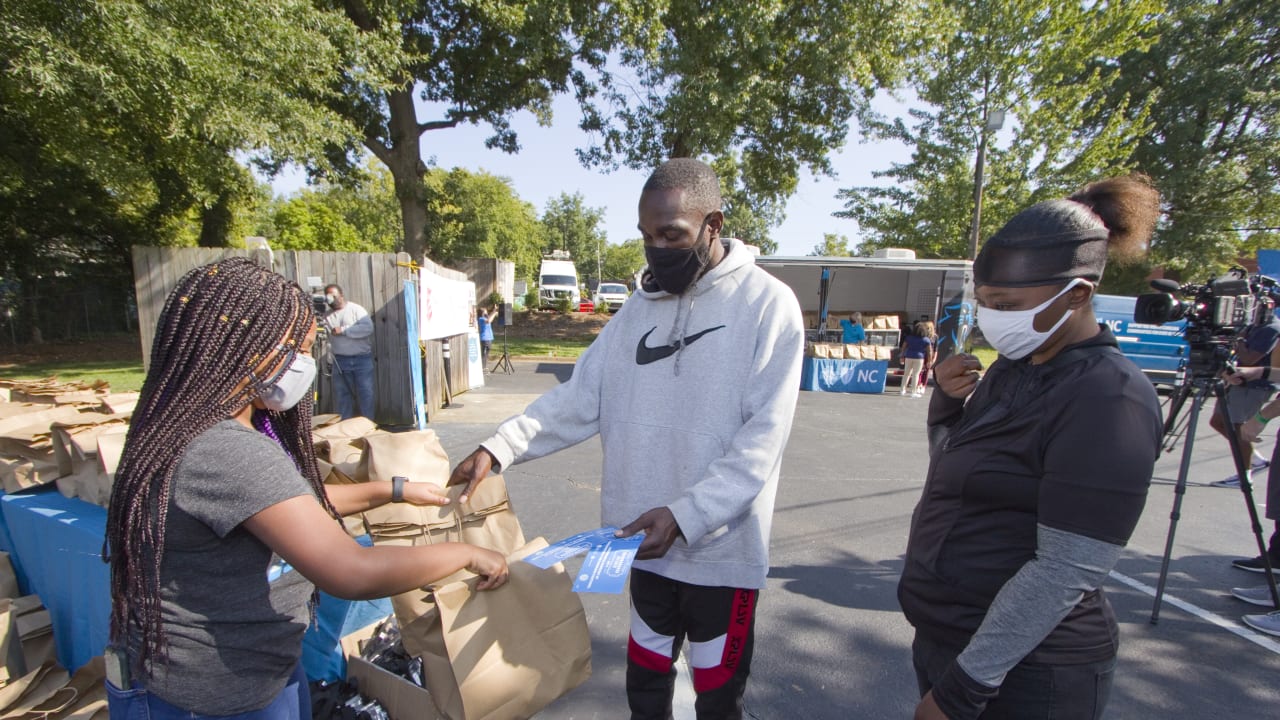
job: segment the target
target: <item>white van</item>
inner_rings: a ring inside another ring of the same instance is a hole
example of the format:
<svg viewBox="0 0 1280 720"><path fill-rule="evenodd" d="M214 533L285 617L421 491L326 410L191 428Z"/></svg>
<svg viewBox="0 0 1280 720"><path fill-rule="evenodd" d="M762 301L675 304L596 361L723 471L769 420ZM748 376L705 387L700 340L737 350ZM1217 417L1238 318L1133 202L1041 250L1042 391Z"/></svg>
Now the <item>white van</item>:
<svg viewBox="0 0 1280 720"><path fill-rule="evenodd" d="M539 275L539 297L542 304L554 306L559 299L566 297L570 298L572 310L576 311L580 307L581 299L578 275L574 264L567 253L559 252L542 259Z"/></svg>

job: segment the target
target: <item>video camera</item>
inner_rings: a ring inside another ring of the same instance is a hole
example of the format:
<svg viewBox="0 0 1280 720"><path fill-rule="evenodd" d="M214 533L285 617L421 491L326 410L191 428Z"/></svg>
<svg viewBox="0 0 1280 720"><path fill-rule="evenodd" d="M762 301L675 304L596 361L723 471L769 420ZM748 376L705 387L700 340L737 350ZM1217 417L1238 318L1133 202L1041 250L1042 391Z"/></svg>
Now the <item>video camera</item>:
<svg viewBox="0 0 1280 720"><path fill-rule="evenodd" d="M324 293L312 293L310 297L313 305L313 311L317 317L322 317L330 311L331 307L327 297Z"/></svg>
<svg viewBox="0 0 1280 720"><path fill-rule="evenodd" d="M1228 367L1236 337L1241 337L1250 325L1270 322L1272 307L1280 295L1280 287L1275 279L1261 275L1250 276L1243 268L1233 267L1227 274L1200 285L1178 285L1175 281L1164 279L1152 280L1152 287L1163 292L1139 295L1134 310L1134 322L1157 325L1186 319L1184 336L1191 347L1187 365L1193 377L1215 377Z"/></svg>

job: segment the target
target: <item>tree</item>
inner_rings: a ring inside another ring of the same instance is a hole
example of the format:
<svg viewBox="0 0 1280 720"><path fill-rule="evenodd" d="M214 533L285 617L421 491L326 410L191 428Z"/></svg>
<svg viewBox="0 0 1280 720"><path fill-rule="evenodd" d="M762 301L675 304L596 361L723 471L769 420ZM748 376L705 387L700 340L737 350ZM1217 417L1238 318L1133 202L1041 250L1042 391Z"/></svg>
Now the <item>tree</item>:
<svg viewBox="0 0 1280 720"><path fill-rule="evenodd" d="M742 183L741 168L735 155L731 154L715 160L711 164L721 182L725 221L723 232L726 236L738 238L745 243L759 248L762 254L769 255L777 251L777 243L770 237L770 229L780 224L784 218L784 206L782 201L761 196L751 192Z"/></svg>
<svg viewBox="0 0 1280 720"><path fill-rule="evenodd" d="M741 184L733 184L750 202L739 202L737 210L749 205L764 223L774 218L767 206L780 203L794 192L801 167L822 175L830 172L828 154L843 143L851 116L866 105L875 89L894 81L902 70L901 60L926 31L920 2L912 0L803 0L781 3L709 3L692 0L673 0L663 5L656 21L631 30L618 58L626 73L606 74L601 80L601 102L591 105L581 126L599 139L579 154L587 166L649 168L670 157L735 158L741 169Z"/></svg>
<svg viewBox="0 0 1280 720"><path fill-rule="evenodd" d="M646 266L647 262L644 252L643 241L638 238L626 240L621 245L611 245L606 248L604 266L604 278L625 281L630 281L636 273Z"/></svg>
<svg viewBox="0 0 1280 720"><path fill-rule="evenodd" d="M430 201L427 207L427 240L436 260L447 265L467 257L486 257L507 259L515 262L517 277L533 278L537 275L542 250L546 245L543 226L538 220L534 207L517 196L507 179L485 173L474 173L456 167L451 172L433 168L427 175L425 180Z"/></svg>
<svg viewBox="0 0 1280 720"><path fill-rule="evenodd" d="M333 67L358 67L370 86L377 84L369 70L378 66L372 43L355 44L355 30L307 0L223 0L213 3L190 0L122 0L106 3L83 0L4 0L0 5L5 21L0 24L0 106L5 114L39 136L48 157L57 163L77 165L93 183L129 198L130 211L143 219L143 231L130 242L167 242L190 210L198 213L201 229L197 236L201 244L225 244L237 200L252 189L252 182L234 157L270 151L275 157L322 163L325 145L341 142L350 135L350 126L316 99L334 97Z"/></svg>
<svg viewBox="0 0 1280 720"><path fill-rule="evenodd" d="M579 154L588 167L650 167L669 157L742 155L744 192L771 202L783 201L794 189L800 167L828 173L827 153L842 143L853 111L867 102L872 90L896 76L906 49L921 32L920 0L807 0L792 3L590 2L586 0L396 1L343 0L335 4L361 32L399 41L402 53L394 89L383 90L344 80L345 99L333 106L363 130L362 145L390 168L401 205L407 251L416 255L436 250L428 244L423 134L465 123L488 123L495 131L487 144L513 153L520 147L508 121L512 113L526 109L548 122L551 98L572 91L584 112L580 125L593 139ZM426 100L430 119L420 120L416 99ZM357 147L347 145L344 156L355 159Z"/></svg>
<svg viewBox="0 0 1280 720"><path fill-rule="evenodd" d="M543 250L564 250L569 252L581 276L599 277L603 263L606 232L600 227L604 216L604 208L588 208L581 193L570 194L563 193L548 201L541 220L546 246Z"/></svg>
<svg viewBox="0 0 1280 720"><path fill-rule="evenodd" d="M1096 92L1091 128L1110 122L1118 115L1129 122L1141 112L1152 128L1131 146L1130 163L1154 178L1168 210L1153 245L1150 261L1189 281L1202 282L1241 256L1262 247L1275 247L1280 219L1280 83L1280 34L1276 30L1274 3L1257 0L1237 0L1227 3L1204 0L1170 0L1154 44L1126 53L1111 70L1113 81ZM1128 101L1132 97L1147 97L1149 105L1138 107Z"/></svg>
<svg viewBox="0 0 1280 720"><path fill-rule="evenodd" d="M1117 114L1086 132L1080 130L1091 113L1088 100L1109 83L1121 54L1150 42L1150 31L1160 4L1154 0L1136 0L1124 3L1078 3L1060 0L1014 3L936 1L931 3L929 16L941 38L913 61L910 85L924 106L910 110L908 119L864 115L864 131L870 140L896 140L913 147L912 159L875 174L890 181L887 185L841 190L847 209L835 214L859 221L862 252L882 247L910 247L923 257L968 257L969 231L974 208L972 160L983 133L993 140L993 132L982 130L993 113L1006 112L1006 140L990 150L985 163L987 178L979 237L984 238L1020 209L1037 200L1063 195L1086 182L1128 169L1129 145L1146 130L1146 116L1140 107L1128 116ZM1116 101L1129 108L1129 97Z"/></svg>
<svg viewBox="0 0 1280 720"><path fill-rule="evenodd" d="M839 257L850 256L853 254L850 250L848 244L848 238L843 235L839 235L835 233L824 233L822 243L815 245L809 255L814 256Z"/></svg>
<svg viewBox="0 0 1280 720"><path fill-rule="evenodd" d="M360 129L360 144L387 166L393 178L403 224L405 251L418 258L428 251L436 257L439 249L429 243L435 231L429 228L430 183L423 183L428 169L422 158L422 137L426 132L451 128L463 123L488 123L495 131L486 144L513 153L520 147L508 120L515 111L529 110L545 122L550 120L550 99L573 88L581 97L594 92L575 62L590 68L603 66L618 23L610 17L630 11L628 3L602 4L578 0L495 0L473 3L462 0L388 1L344 0L332 3L362 35L397 42L401 53L392 87L384 88L355 76L341 78L342 98L331 105ZM336 147L333 156L354 163L361 156L357 144ZM419 119L418 98L428 104L429 119Z"/></svg>

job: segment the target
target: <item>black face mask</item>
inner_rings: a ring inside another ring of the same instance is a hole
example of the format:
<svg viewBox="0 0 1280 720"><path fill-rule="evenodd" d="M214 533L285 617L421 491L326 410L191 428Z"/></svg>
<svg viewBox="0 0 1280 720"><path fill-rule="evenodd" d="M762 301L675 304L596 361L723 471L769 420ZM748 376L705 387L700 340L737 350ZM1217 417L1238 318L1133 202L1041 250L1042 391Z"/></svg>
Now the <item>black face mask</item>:
<svg viewBox="0 0 1280 720"><path fill-rule="evenodd" d="M655 247L645 247L645 253L650 272L660 288L669 294L680 295L698 278L700 274L710 263L710 252L708 244L701 242L700 236L693 247L680 249Z"/></svg>

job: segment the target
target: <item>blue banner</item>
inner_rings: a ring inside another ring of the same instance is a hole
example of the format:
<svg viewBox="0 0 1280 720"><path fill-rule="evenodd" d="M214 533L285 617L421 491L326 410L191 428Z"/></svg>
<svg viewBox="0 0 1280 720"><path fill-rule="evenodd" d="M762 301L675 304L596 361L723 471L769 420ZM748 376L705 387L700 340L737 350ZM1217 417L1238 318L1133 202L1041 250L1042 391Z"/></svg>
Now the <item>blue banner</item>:
<svg viewBox="0 0 1280 720"><path fill-rule="evenodd" d="M888 371L888 360L851 360L804 357L802 369L801 389L813 391L876 394L884 393Z"/></svg>

